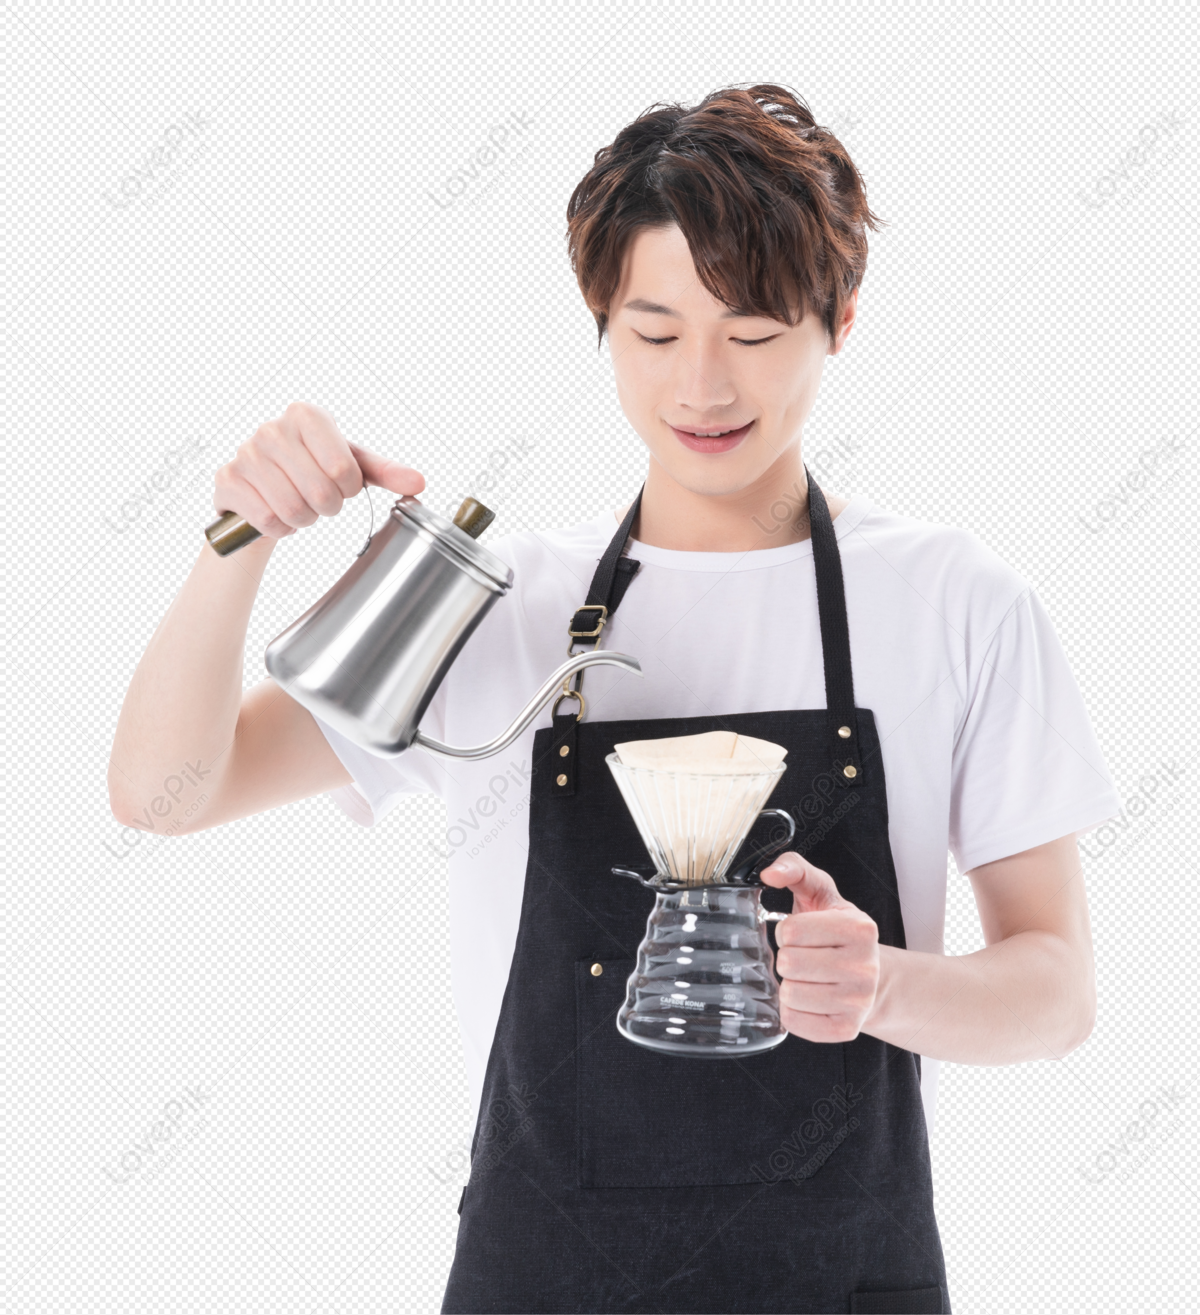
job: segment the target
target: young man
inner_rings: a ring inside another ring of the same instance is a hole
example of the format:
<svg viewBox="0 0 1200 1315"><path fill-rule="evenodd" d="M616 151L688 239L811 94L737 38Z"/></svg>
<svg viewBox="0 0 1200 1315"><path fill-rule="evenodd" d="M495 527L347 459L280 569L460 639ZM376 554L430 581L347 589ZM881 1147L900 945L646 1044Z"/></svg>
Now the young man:
<svg viewBox="0 0 1200 1315"><path fill-rule="evenodd" d="M422 491L419 473L346 442L323 410L297 405L259 431L217 475L215 506L243 514L265 537L227 560L205 548L140 664L123 707L109 774L113 812L124 822L182 756L212 765L193 831L326 790L354 820L373 825L405 794L434 791L448 802L454 991L478 1120L444 1311L949 1311L949 1297L932 1200L925 1113L933 1108L936 1059L989 1065L1063 1056L1090 1035L1095 1007L1089 920L1074 838L1119 808L1075 684L1044 610L1025 582L971 535L823 494L802 465L802 433L828 356L841 351L854 324L872 215L847 152L788 90L772 85L713 93L699 107L654 107L600 152L569 206L571 262L610 350L622 408L650 452L644 487L628 506L567 530L511 534L488 546L515 569L514 596L492 610L462 651L421 723L437 739L466 744L504 726L564 654L567 627L640 659L644 679L597 667L499 759L453 763L418 752L377 759L312 717L269 679L242 695L241 652L257 585L276 540L337 511L367 481L401 494ZM651 899L609 869L631 861L628 818L602 760L616 741L732 728L786 746L788 768L770 803L797 818L795 849L764 870L765 903L791 915L774 926L787 1042L750 1059L694 1065L629 1044L614 1028ZM949 959L941 953L948 850L973 884L988 948Z"/></svg>

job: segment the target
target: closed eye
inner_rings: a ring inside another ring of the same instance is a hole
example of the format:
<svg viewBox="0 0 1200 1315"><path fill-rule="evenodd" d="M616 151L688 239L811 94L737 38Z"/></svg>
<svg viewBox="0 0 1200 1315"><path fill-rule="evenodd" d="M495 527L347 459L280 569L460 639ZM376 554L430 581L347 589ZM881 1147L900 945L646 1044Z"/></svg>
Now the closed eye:
<svg viewBox="0 0 1200 1315"><path fill-rule="evenodd" d="M754 340L730 339L740 345L752 346L761 345L771 341L781 335L775 334L762 339ZM635 334L644 342L651 345L665 345L676 340L674 337L656 338L649 338L639 333Z"/></svg>

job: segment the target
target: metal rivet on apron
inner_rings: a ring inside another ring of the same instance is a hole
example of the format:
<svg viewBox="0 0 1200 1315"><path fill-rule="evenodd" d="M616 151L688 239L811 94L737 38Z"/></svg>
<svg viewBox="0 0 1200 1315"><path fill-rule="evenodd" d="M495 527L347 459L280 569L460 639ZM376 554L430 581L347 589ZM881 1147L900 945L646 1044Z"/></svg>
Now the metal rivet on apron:
<svg viewBox="0 0 1200 1315"><path fill-rule="evenodd" d="M569 746L565 744L560 747L559 751L559 755L564 757L569 754Z"/></svg>
<svg viewBox="0 0 1200 1315"><path fill-rule="evenodd" d="M592 964L590 971L593 976L600 976L603 972L603 965L598 962Z"/></svg>
<svg viewBox="0 0 1200 1315"><path fill-rule="evenodd" d="M562 773L557 776L556 781L560 787L566 785L568 778L566 774Z"/></svg>
<svg viewBox="0 0 1200 1315"><path fill-rule="evenodd" d="M852 732L849 726L841 726L838 730L838 734L841 738L846 739L850 738Z"/></svg>
<svg viewBox="0 0 1200 1315"><path fill-rule="evenodd" d="M843 773L847 778L852 779L857 776L857 770L854 765L848 764L843 769Z"/></svg>

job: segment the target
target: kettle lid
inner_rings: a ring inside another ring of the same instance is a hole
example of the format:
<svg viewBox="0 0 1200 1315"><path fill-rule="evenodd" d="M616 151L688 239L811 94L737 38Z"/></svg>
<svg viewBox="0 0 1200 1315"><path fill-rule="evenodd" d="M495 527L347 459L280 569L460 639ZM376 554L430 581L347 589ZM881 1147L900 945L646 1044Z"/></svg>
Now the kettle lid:
<svg viewBox="0 0 1200 1315"><path fill-rule="evenodd" d="M514 577L512 569L501 559L478 543L473 537L451 521L421 503L416 497L407 494L400 497L393 506L391 515L407 519L430 537L436 547L458 565L472 567L484 573L500 591L505 591L512 585Z"/></svg>

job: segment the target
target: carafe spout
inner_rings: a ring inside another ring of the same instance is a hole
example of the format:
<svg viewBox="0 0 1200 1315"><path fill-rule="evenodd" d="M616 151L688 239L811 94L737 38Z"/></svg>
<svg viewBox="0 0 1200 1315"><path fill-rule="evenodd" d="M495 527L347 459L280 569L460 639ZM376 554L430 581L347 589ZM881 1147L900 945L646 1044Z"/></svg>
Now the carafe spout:
<svg viewBox="0 0 1200 1315"><path fill-rule="evenodd" d="M418 729L411 744L435 755L456 759L473 760L485 758L500 752L514 742L534 720L546 704L562 689L564 682L580 670L591 665L612 665L640 677L643 673L637 659L627 654L608 650L599 650L574 656L550 675L506 730L488 743L466 748L451 746L430 738Z"/></svg>

